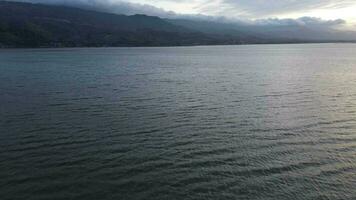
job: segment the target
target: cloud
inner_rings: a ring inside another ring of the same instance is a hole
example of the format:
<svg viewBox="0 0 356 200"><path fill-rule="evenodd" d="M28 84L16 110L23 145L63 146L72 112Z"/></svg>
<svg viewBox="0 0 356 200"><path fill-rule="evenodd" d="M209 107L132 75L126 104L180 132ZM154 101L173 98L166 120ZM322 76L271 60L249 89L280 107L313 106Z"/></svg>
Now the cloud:
<svg viewBox="0 0 356 200"><path fill-rule="evenodd" d="M283 14L294 13L302 12L303 13L311 11L317 9L339 9L348 7L356 5L356 2L353 0L213 0L206 4L202 3L199 7L200 11L206 13L213 13L219 15L243 16L256 18L270 16L274 16Z"/></svg>
<svg viewBox="0 0 356 200"><path fill-rule="evenodd" d="M145 4L133 3L128 2L119 0L9 0L11 1L22 2L37 3L55 5L60 5L69 6L88 9L93 10L113 13L118 14L130 15L137 14L144 14L148 15L164 17L168 17L178 15L171 11L167 11L163 9L150 5Z"/></svg>
<svg viewBox="0 0 356 200"><path fill-rule="evenodd" d="M300 17L302 18L294 19L282 19L274 18L262 19L253 21L254 26L255 25L264 26L296 26L315 27L333 27L341 25L345 25L346 21L341 19L331 20L324 20L320 18L312 17Z"/></svg>
<svg viewBox="0 0 356 200"><path fill-rule="evenodd" d="M175 11L185 9L190 10L194 10L196 15L198 13L206 15L253 18L255 19L259 18L274 17L294 13L307 13L316 10L336 10L356 6L355 0L10 0L13 1L18 1L51 4L58 4L76 6L99 9L102 11L106 11L125 14L144 13L151 15L155 15L168 17L178 15L176 13L162 9L163 8L170 8Z"/></svg>
<svg viewBox="0 0 356 200"><path fill-rule="evenodd" d="M221 15L216 15L190 14L179 14L172 11L168 11L151 5L129 2L121 0L10 0L12 1L16 1L70 6L94 10L128 15L139 14L143 14L162 17L162 18L199 20L239 24L239 25L256 26L301 26L319 28L332 28L343 25L347 22L341 19L331 20L324 20L320 18L312 17L303 17L296 19L263 18L257 20L253 20L246 18L233 17L233 16L228 17ZM346 0L335 1L331 0L251 0L211 0L203 7L198 5L197 9L208 9L208 7L215 7L216 12L222 12L222 10L228 10L232 11L237 9L234 7L243 8L251 13L256 12L263 12L267 13L279 11L282 7L286 10L291 9L298 9L306 8L318 5L319 6L336 8L349 5L352 1ZM192 0L201 4L207 0ZM188 0L176 0L176 2L185 2ZM168 2L173 0L158 0L161 2L163 1Z"/></svg>
<svg viewBox="0 0 356 200"><path fill-rule="evenodd" d="M169 11L155 6L142 3L134 3L122 0L7 0L10 1L18 2L37 3L51 5L59 5L68 6L86 9L111 13L127 15L142 14L153 16L157 16L162 18L177 19L192 19L197 20L220 21L231 21L228 17L220 16L213 16L201 14L180 14L173 11ZM178 2L185 2L188 0L178 0ZM172 0L161 0L168 2Z"/></svg>

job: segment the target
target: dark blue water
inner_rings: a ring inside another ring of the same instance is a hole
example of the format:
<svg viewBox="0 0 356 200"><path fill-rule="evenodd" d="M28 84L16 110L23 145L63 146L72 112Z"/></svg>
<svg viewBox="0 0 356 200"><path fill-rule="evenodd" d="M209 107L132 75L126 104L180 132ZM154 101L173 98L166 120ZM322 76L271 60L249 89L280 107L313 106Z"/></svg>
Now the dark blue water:
<svg viewBox="0 0 356 200"><path fill-rule="evenodd" d="M75 199L96 200L123 199L132 200L230 199L275 200L317 199L356 200L356 44L311 44L306 45L272 45L208 47L150 48L47 49L0 50L0 199L7 200Z"/></svg>

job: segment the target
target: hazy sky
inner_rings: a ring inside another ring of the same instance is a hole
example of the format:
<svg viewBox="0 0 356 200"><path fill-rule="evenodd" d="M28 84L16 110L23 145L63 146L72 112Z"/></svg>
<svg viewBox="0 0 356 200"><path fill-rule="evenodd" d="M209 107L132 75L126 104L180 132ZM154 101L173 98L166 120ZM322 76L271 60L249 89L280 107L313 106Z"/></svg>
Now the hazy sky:
<svg viewBox="0 0 356 200"><path fill-rule="evenodd" d="M290 21L280 20L290 18L297 19L291 23L325 24L328 26L332 26L336 25L354 30L356 26L356 0L8 0L11 1L20 1L37 3L56 4L68 5L91 8L101 11L106 11L121 14L145 14L169 18L178 16L193 17L201 17L205 18L211 16L218 17L223 16L229 19L235 19L243 21L248 21L259 19L255 22L270 23L290 23ZM310 17L308 18L300 18L302 17Z"/></svg>
<svg viewBox="0 0 356 200"><path fill-rule="evenodd" d="M319 17L326 19L337 19L341 18L350 21L356 22L356 0L123 0L132 3L146 4L165 9L174 11L178 13L189 14L197 14L214 15L252 19L273 17L284 18L295 18L305 16Z"/></svg>

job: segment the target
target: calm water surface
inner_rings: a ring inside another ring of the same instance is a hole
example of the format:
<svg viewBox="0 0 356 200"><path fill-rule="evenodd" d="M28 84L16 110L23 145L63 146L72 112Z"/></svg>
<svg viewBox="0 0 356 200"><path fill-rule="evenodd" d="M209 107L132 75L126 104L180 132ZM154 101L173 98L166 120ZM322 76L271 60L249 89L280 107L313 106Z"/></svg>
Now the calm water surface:
<svg viewBox="0 0 356 200"><path fill-rule="evenodd" d="M122 199L133 200L189 200L218 199L285 200L314 199L356 200L356 44L311 44L306 45L277 45L155 48L46 49L0 50L0 199L5 200L89 199L98 200Z"/></svg>

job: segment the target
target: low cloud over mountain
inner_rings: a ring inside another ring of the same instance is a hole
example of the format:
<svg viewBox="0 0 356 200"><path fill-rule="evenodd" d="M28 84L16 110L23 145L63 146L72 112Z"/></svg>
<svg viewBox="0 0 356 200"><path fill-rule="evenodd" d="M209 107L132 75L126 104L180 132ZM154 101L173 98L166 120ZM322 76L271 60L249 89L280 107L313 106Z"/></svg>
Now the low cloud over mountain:
<svg viewBox="0 0 356 200"><path fill-rule="evenodd" d="M133 3L120 0L11 0L9 1L22 2L39 3L53 5L62 5L93 10L97 11L128 15L142 14L164 18L175 19L181 19L204 20L228 23L235 23L248 25L267 26L314 26L314 28L334 28L341 25L345 25L346 21L342 19L330 20L325 20L315 17L303 17L295 19L287 18L288 19L273 18L257 19L259 20L240 19L235 17L217 16L212 16L201 14L180 14L173 11L169 11L147 4ZM255 6L259 10L263 10L264 12L277 10L284 6L286 10L289 7L285 7L286 1L276 0L278 1L250 1L240 0L236 1L230 0L225 0L220 2L221 5L227 5L244 8L252 11ZM353 1L342 1L334 2L330 0L326 1L315 0L313 1L294 1L292 2L288 1L288 6L297 9L304 6L341 7L352 4ZM209 5L215 4L213 0ZM217 11L222 8L216 7ZM204 5L202 0L200 5Z"/></svg>
<svg viewBox="0 0 356 200"><path fill-rule="evenodd" d="M142 46L216 44L272 43L326 41L350 41L356 40L356 33L351 31L343 31L339 28L345 25L346 21L342 19L326 20L315 17L302 17L294 19L267 18L254 20L195 14L180 14L155 7L151 5L112 0L11 0L3 3L0 21L0 35L5 43L12 41L22 41L23 46L27 42L32 42L31 38L27 41L21 40L26 38L20 30L24 29L42 40L28 46L38 46L56 43L67 46ZM76 19L73 11L74 7L80 15ZM87 31L81 35L77 33L81 29ZM143 13L145 16L129 16ZM72 14L67 15L66 11ZM96 11L89 12L85 10ZM62 22L71 22L67 24ZM63 7L55 7L59 5Z"/></svg>

